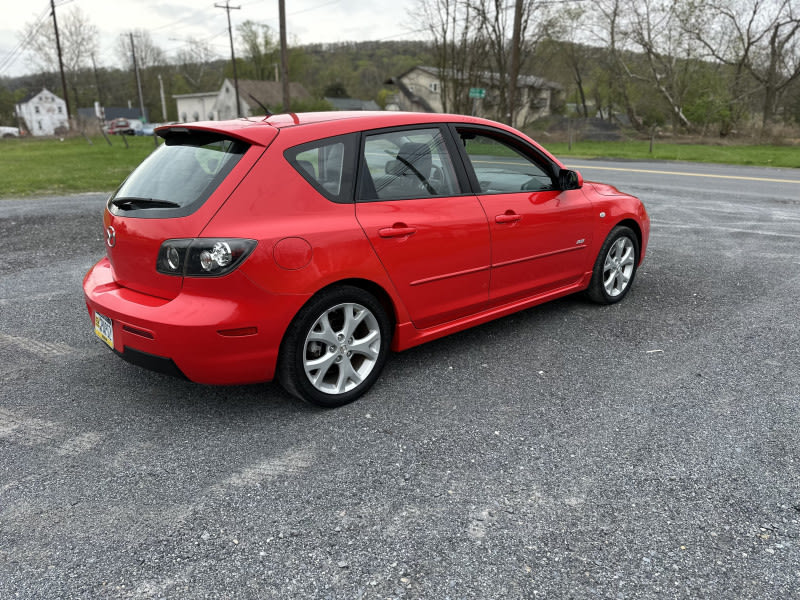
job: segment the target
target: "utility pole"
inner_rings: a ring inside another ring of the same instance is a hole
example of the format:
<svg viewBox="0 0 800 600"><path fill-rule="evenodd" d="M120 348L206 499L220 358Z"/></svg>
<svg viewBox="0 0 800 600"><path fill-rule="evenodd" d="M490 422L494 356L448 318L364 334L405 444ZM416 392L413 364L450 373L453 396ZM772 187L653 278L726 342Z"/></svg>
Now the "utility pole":
<svg viewBox="0 0 800 600"><path fill-rule="evenodd" d="M283 107L284 111L288 113L290 110L290 98L289 83L288 66L287 43L286 27L285 0L279 0L279 18L280 40L281 62L282 77Z"/></svg>
<svg viewBox="0 0 800 600"><path fill-rule="evenodd" d="M232 32L230 15L230 11L241 9L241 6L231 7L228 0L226 0L226 4L215 4L214 7L225 9L227 13L228 28L230 41L231 53L233 69L235 93L236 105L236 116L241 117L239 92L237 71Z"/></svg>
<svg viewBox="0 0 800 600"><path fill-rule="evenodd" d="M92 53L91 57L94 76L95 82L97 99L102 107L105 103L104 95L101 87L97 69L96 61L94 53Z"/></svg>
<svg viewBox="0 0 800 600"><path fill-rule="evenodd" d="M162 110L162 121L168 121L166 104L164 88L163 81L161 74L158 74L159 85L160 89L160 95ZM204 117L207 118L207 116Z"/></svg>
<svg viewBox="0 0 800 600"><path fill-rule="evenodd" d="M517 81L519 73L520 53L521 24L523 4L523 0L516 0L514 11L514 21L513 25L511 63L509 77L508 101L509 107L508 125L514 127L515 115L515 110L517 99Z"/></svg>
<svg viewBox="0 0 800 600"><path fill-rule="evenodd" d="M131 46L133 63L137 84L138 93L140 108L141 118L144 119L146 118L143 100L142 88L140 75L137 62L134 41L134 36L133 32L129 33Z"/></svg>
<svg viewBox="0 0 800 600"><path fill-rule="evenodd" d="M51 12L53 19L58 57L61 78L62 86L62 91L65 103L67 120L70 122L70 110L65 76L60 41L59 32L57 22L54 0L50 0L51 8Z"/></svg>

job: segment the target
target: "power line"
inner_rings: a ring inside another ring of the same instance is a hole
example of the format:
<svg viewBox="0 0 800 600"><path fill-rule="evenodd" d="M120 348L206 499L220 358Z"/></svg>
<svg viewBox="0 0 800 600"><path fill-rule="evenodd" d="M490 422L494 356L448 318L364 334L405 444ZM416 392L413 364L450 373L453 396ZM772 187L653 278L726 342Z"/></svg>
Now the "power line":
<svg viewBox="0 0 800 600"><path fill-rule="evenodd" d="M18 42L16 46L0 61L0 72L7 70L25 50L35 36L48 19L50 9L47 5L40 13L34 22L26 37Z"/></svg>
<svg viewBox="0 0 800 600"><path fill-rule="evenodd" d="M292 16L312 11L316 10L320 8L334 4L338 4L341 0L330 0L330 1L308 8L293 12L288 14L288 16Z"/></svg>
<svg viewBox="0 0 800 600"><path fill-rule="evenodd" d="M9 69L26 49L44 24L48 21L49 16L52 9L51 4L55 7L59 7L74 1L75 0L62 0L46 4L34 21L32 26L25 38L19 41L5 57L0 61L0 73Z"/></svg>
<svg viewBox="0 0 800 600"><path fill-rule="evenodd" d="M177 25L189 24L207 17L212 13L211 9L205 9L194 14L194 15L176 20L156 27L150 27L149 30L156 31L173 27Z"/></svg>

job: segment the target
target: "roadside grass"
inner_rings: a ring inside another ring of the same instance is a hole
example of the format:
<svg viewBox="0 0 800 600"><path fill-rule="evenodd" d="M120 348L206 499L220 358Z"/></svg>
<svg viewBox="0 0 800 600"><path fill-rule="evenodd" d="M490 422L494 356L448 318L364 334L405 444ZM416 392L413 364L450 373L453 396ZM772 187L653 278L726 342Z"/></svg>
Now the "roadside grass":
<svg viewBox="0 0 800 600"><path fill-rule="evenodd" d="M92 146L82 137L70 137L63 140L47 138L0 139L0 198L92 192L112 192L127 176L155 148L153 138L149 136L127 137L128 148L120 136L111 136L112 147L108 145L102 135L92 138ZM576 142L569 148L567 143L550 143L540 138L546 148L560 158L611 158L637 160L668 160L780 167L800 168L800 147L784 146L753 146L656 143L651 155L648 141L604 142Z"/></svg>
<svg viewBox="0 0 800 600"><path fill-rule="evenodd" d="M127 137L128 149L120 136L110 136L112 146L108 145L102 136L96 136L90 145L84 137L67 137L62 142L58 139L16 138L0 140L0 197L20 197L35 195L65 194L87 192L109 192L115 189L127 176L155 147L153 138L149 136Z"/></svg>
<svg viewBox="0 0 800 600"><path fill-rule="evenodd" d="M793 146L741 145L711 145L664 143L656 142L650 154L650 141L598 142L582 141L573 143L571 149L567 143L543 143L550 152L559 157L580 158L603 158L641 160L661 160L697 162L776 167L800 168L800 147Z"/></svg>

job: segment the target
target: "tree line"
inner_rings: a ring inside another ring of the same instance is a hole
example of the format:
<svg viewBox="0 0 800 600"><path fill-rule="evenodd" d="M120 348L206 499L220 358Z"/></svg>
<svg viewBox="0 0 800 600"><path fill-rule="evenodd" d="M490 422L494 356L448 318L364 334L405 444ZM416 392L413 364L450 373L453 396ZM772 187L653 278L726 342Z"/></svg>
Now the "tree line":
<svg viewBox="0 0 800 600"><path fill-rule="evenodd" d="M143 101L150 120L158 122L178 120L177 109L172 95L218 91L225 78L233 79L233 67L229 57L220 57L209 43L196 39L188 39L180 51L168 56L148 30L139 29L119 38L114 53L118 66L100 65L97 29L78 6L59 16L59 27L68 97L73 115L80 108L92 107L96 101L103 106L139 106L133 59L135 55L142 85ZM383 105L390 92L384 85L385 80L418 64L431 63L430 45L424 42L388 41L298 45L289 48L289 78L304 85L315 100L292 103L293 111L331 108L321 99L326 96L374 99ZM37 27L32 24L20 36L30 38L29 53L37 72L19 77L0 77L0 123L14 123L14 105L30 93L35 93L45 87L61 97L62 93L54 31L51 22ZM266 25L246 20L236 28L236 69L239 79L278 80L280 59L277 33ZM166 112L162 109L161 86L166 99ZM281 106L270 106L277 113Z"/></svg>
<svg viewBox="0 0 800 600"><path fill-rule="evenodd" d="M543 76L563 85L571 111L581 116L622 117L640 131L658 125L681 131L708 133L714 131L724 136L743 127L764 130L776 125L800 123L800 3L796 0L597 0L587 1L499 0L418 0L415 10L421 16L433 41L437 67L454 75L445 83L458 89L473 86L481 71L489 70L497 76L502 114L512 114L515 69L511 57L522 56L521 72ZM446 109L461 112L465 110L463 89L445 95L451 104Z"/></svg>
<svg viewBox="0 0 800 600"><path fill-rule="evenodd" d="M681 132L727 135L744 130L763 132L776 126L800 124L800 7L797 0L592 0L418 0L408 12L426 33L426 40L294 45L289 50L289 79L302 83L317 100L293 106L293 110L325 109L324 96L351 97L376 100L381 107L396 90L385 82L417 65L437 66L442 74L441 91L445 111L468 113L471 109L468 91L490 72L497 88L500 114L512 114L516 101L516 75L535 75L559 84L565 93L555 110L569 116L617 119L643 132L660 125ZM100 65L97 29L77 5L58 18L70 107L89 107L96 101L105 106L139 106L133 66L134 54L140 73L145 106L152 121L178 120L172 94L216 91L233 72L230 59L219 56L207 42L189 39L183 49L169 56L146 29L119 38L115 52L120 68ZM31 25L21 34L38 69L37 74L0 79L0 123L14 122L14 104L27 94L45 87L61 95L53 27ZM278 79L280 59L276 32L264 24L245 20L236 30L237 73L240 79ZM160 87L167 98L165 113L162 109Z"/></svg>

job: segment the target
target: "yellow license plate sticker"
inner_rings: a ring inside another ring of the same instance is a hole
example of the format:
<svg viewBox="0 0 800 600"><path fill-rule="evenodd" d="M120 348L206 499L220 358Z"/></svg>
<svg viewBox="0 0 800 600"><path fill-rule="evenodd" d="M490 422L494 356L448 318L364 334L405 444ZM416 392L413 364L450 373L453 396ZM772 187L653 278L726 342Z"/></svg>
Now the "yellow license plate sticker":
<svg viewBox="0 0 800 600"><path fill-rule="evenodd" d="M97 336L111 348L114 349L113 332L113 325L111 319L95 311L94 316L94 331Z"/></svg>

